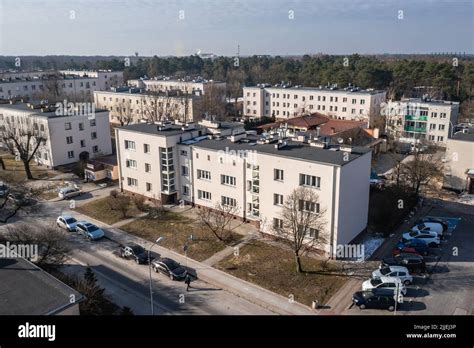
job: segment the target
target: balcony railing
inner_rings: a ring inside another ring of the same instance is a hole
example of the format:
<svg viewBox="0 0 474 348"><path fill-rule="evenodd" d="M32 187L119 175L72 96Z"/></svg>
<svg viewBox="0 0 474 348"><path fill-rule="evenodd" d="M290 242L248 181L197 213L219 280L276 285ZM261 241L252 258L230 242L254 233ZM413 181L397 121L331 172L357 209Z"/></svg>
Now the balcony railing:
<svg viewBox="0 0 474 348"><path fill-rule="evenodd" d="M412 115L405 115L405 120L423 121L427 121L428 117L429 116Z"/></svg>
<svg viewBox="0 0 474 348"><path fill-rule="evenodd" d="M426 133L427 129L426 127L417 127L409 126L405 126L405 131L409 132L413 132Z"/></svg>

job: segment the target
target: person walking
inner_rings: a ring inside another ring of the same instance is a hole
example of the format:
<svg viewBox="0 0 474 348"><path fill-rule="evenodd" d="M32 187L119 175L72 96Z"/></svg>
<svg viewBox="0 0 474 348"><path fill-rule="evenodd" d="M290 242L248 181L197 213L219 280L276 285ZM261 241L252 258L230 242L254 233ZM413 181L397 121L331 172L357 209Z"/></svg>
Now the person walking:
<svg viewBox="0 0 474 348"><path fill-rule="evenodd" d="M185 278L185 283L187 286L186 292L187 290L188 292L190 287L191 289L191 285L190 285L192 280L191 279L190 275L188 273Z"/></svg>

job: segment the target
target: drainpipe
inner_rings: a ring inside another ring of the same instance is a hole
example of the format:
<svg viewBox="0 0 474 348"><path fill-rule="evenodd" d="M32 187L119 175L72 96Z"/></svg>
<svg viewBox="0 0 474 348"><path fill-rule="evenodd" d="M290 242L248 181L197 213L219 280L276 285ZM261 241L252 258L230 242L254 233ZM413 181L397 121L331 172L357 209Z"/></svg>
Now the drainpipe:
<svg viewBox="0 0 474 348"><path fill-rule="evenodd" d="M330 239L330 254L331 252L330 258L334 260L334 251L335 245L334 240L335 236L334 225L335 218L336 192L336 182L337 176L336 172L338 167L334 166L333 167L333 174L332 179L333 183L332 192L332 201L331 218Z"/></svg>

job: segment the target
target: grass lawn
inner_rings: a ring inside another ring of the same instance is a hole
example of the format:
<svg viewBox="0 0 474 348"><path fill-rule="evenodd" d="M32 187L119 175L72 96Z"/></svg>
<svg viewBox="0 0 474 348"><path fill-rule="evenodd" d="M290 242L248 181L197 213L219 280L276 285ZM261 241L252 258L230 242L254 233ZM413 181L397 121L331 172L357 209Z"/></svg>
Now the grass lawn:
<svg viewBox="0 0 474 348"><path fill-rule="evenodd" d="M3 159L6 168L5 172L14 174L20 179L26 179L26 174L25 174L23 162L19 161L15 161L15 157L10 154L6 154L3 150L0 154ZM33 161L30 162L30 167L32 174L35 179L45 179L56 176L60 173L48 168L45 166L39 166Z"/></svg>
<svg viewBox="0 0 474 348"><path fill-rule="evenodd" d="M335 266L330 265L324 270L324 262L308 257L302 257L302 264L305 273L296 274L294 257L291 251L259 241L253 241L248 244L240 248L238 256L231 255L214 266L237 277L256 284L286 297L293 295L295 301L310 306L313 300L318 300L319 305L327 302L330 298L345 282L346 278L342 276L329 274L318 274L318 271L326 272L335 271Z"/></svg>
<svg viewBox="0 0 474 348"><path fill-rule="evenodd" d="M140 218L121 227L124 231L154 242L159 237L164 237L160 245L184 255L183 245L188 245L187 256L198 261L202 261L210 257L217 252L225 248L225 244L221 242L207 231L203 226L189 218L173 212L166 212L161 218ZM189 240L190 235L193 235L193 241ZM239 236L234 234L234 239L238 239Z"/></svg>
<svg viewBox="0 0 474 348"><path fill-rule="evenodd" d="M130 208L126 218L123 217L121 212L117 210L111 210L108 202L112 197L109 196L104 198L98 199L81 206L76 207L76 210L81 213L108 224L113 224L122 220L133 217L137 216L141 213L131 201Z"/></svg>

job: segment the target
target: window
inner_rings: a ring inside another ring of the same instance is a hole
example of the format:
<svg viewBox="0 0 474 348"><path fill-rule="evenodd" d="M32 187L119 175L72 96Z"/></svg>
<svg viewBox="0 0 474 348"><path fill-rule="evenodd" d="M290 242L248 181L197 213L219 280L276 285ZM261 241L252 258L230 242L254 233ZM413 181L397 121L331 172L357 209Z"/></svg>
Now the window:
<svg viewBox="0 0 474 348"><path fill-rule="evenodd" d="M145 163L145 172L150 173L151 171L151 164L147 163Z"/></svg>
<svg viewBox="0 0 474 348"><path fill-rule="evenodd" d="M183 195L188 196L189 196L189 187L187 186L183 186L182 189L183 189L182 192L183 190Z"/></svg>
<svg viewBox="0 0 474 348"><path fill-rule="evenodd" d="M146 191L148 192L152 191L152 184L147 182L146 185Z"/></svg>
<svg viewBox="0 0 474 348"><path fill-rule="evenodd" d="M210 161L210 155L207 155L207 160Z"/></svg>
<svg viewBox="0 0 474 348"><path fill-rule="evenodd" d="M436 112L432 112L431 115L432 118L437 118L437 113Z"/></svg>
<svg viewBox="0 0 474 348"><path fill-rule="evenodd" d="M196 159L199 159L199 153L196 153Z"/></svg>
<svg viewBox="0 0 474 348"><path fill-rule="evenodd" d="M96 139L97 137L97 133L96 132L92 132L91 135L91 139ZM135 149L134 147L133 149Z"/></svg>
<svg viewBox="0 0 474 348"><path fill-rule="evenodd" d="M188 176L189 174L189 170L187 166L181 166L181 175L184 176Z"/></svg>
<svg viewBox="0 0 474 348"><path fill-rule="evenodd" d="M445 130L445 125L443 124L439 124L439 128L437 129L441 130Z"/></svg>
<svg viewBox="0 0 474 348"><path fill-rule="evenodd" d="M444 137L442 136L438 136L437 141L439 142L443 142L444 141Z"/></svg>
<svg viewBox="0 0 474 348"><path fill-rule="evenodd" d="M356 99L352 99L352 104L356 104Z"/></svg>
<svg viewBox="0 0 474 348"><path fill-rule="evenodd" d="M132 141L125 140L125 149L131 150L135 150L135 143L136 142Z"/></svg>
<svg viewBox="0 0 474 348"><path fill-rule="evenodd" d="M232 176L225 175L221 175L221 184L225 185L234 186L236 185L236 178Z"/></svg>
<svg viewBox="0 0 474 348"><path fill-rule="evenodd" d="M80 143L81 148L87 147L86 146L85 140L81 140Z"/></svg>
<svg viewBox="0 0 474 348"><path fill-rule="evenodd" d="M181 150L180 154L183 156L187 156L188 155L187 150Z"/></svg>
<svg viewBox="0 0 474 348"><path fill-rule="evenodd" d="M283 205L283 195L279 194L276 194L275 192L274 197L274 205L280 206Z"/></svg>
<svg viewBox="0 0 474 348"><path fill-rule="evenodd" d="M317 239L319 236L319 230L314 228L309 228L309 237L315 239Z"/></svg>
<svg viewBox="0 0 474 348"><path fill-rule="evenodd" d="M279 181L283 181L284 179L284 171L280 169L274 169L274 180Z"/></svg>
<svg viewBox="0 0 474 348"><path fill-rule="evenodd" d="M283 220L278 218L273 218L273 228L275 229L279 229L283 228Z"/></svg>
<svg viewBox="0 0 474 348"><path fill-rule="evenodd" d="M197 175L198 179L206 180L210 181L211 179L211 173L208 171L198 169L197 171Z"/></svg>
<svg viewBox="0 0 474 348"><path fill-rule="evenodd" d="M98 153L99 151L99 149L97 145L96 145L92 147L93 153Z"/></svg>
<svg viewBox="0 0 474 348"><path fill-rule="evenodd" d="M84 129L84 124L83 123L79 123L78 125L79 127L79 131L83 131Z"/></svg>
<svg viewBox="0 0 474 348"><path fill-rule="evenodd" d="M41 124L40 127L40 131L44 131L45 129L44 124Z"/></svg>
<svg viewBox="0 0 474 348"><path fill-rule="evenodd" d="M65 123L65 130L71 130L72 128L71 123L67 122L69 123Z"/></svg>
<svg viewBox="0 0 474 348"><path fill-rule="evenodd" d="M447 115L445 114L447 113L440 113L440 117L441 119L445 119Z"/></svg>
<svg viewBox="0 0 474 348"><path fill-rule="evenodd" d="M198 198L202 200L206 200L210 201L211 199L211 193L206 191L198 190Z"/></svg>
<svg viewBox="0 0 474 348"><path fill-rule="evenodd" d="M300 185L303 186L308 186L320 188L320 177L303 174L300 174Z"/></svg>
<svg viewBox="0 0 474 348"><path fill-rule="evenodd" d="M126 166L127 168L131 168L136 169L137 167L137 162L135 160L127 159L126 162Z"/></svg>
<svg viewBox="0 0 474 348"><path fill-rule="evenodd" d="M365 104L365 100L363 99L361 99L360 102L361 105L364 105Z"/></svg>
<svg viewBox="0 0 474 348"><path fill-rule="evenodd" d="M144 153L150 153L150 145L148 144L144 144Z"/></svg>
<svg viewBox="0 0 474 348"><path fill-rule="evenodd" d="M308 212L319 213L320 211L320 207L319 203L311 202L312 201L299 200L298 202L299 210L302 211Z"/></svg>
<svg viewBox="0 0 474 348"><path fill-rule="evenodd" d="M134 187L138 186L138 180L133 178L128 177L127 180L128 187L129 186L136 186Z"/></svg>
<svg viewBox="0 0 474 348"><path fill-rule="evenodd" d="M224 196L221 196L221 202L223 206L230 206L235 207L236 205L236 199Z"/></svg>
<svg viewBox="0 0 474 348"><path fill-rule="evenodd" d="M71 136L67 136L66 139L67 144L72 144L73 142L73 137Z"/></svg>
<svg viewBox="0 0 474 348"><path fill-rule="evenodd" d="M432 130L435 130L436 128L436 124L432 123L431 125L430 123L430 128L428 129Z"/></svg>
<svg viewBox="0 0 474 348"><path fill-rule="evenodd" d="M68 151L68 158L74 158L74 151Z"/></svg>

